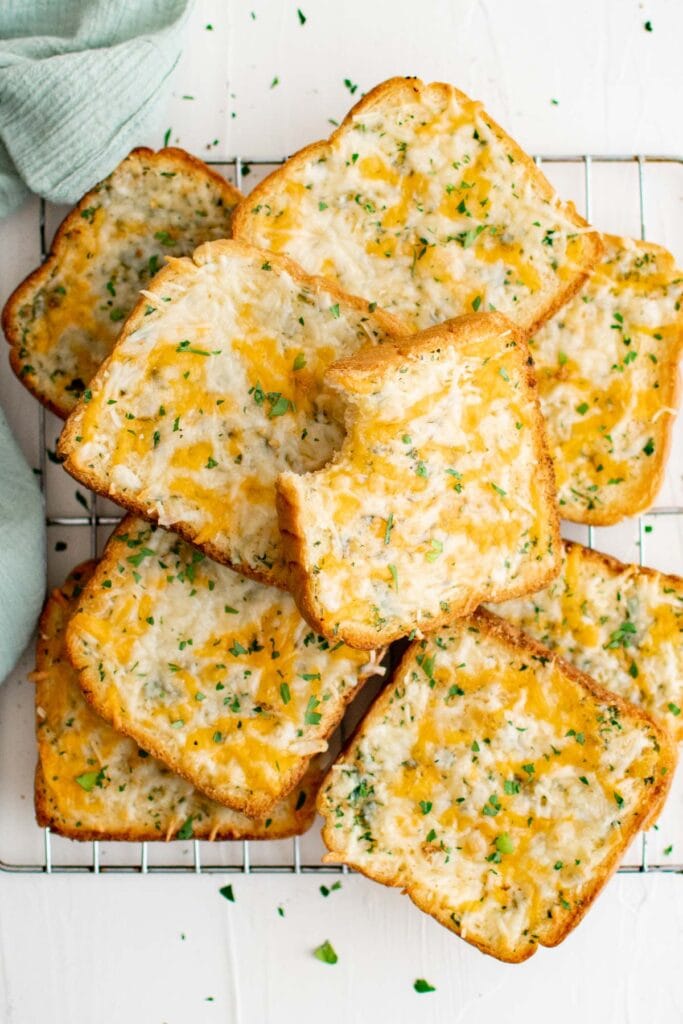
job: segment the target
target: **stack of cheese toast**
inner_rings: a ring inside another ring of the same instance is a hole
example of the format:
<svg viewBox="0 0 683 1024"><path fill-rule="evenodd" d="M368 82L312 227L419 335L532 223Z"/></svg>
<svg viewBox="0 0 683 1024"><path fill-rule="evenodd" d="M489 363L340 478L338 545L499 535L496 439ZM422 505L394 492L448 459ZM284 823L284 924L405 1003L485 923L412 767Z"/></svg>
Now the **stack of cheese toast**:
<svg viewBox="0 0 683 1024"><path fill-rule="evenodd" d="M66 420L58 451L70 475L129 511L96 563L78 566L46 603L37 650L38 821L74 838L272 838L298 834L311 825L317 800L329 857L406 891L418 906L488 954L514 962L561 941L587 910L636 832L654 822L668 793L683 727L683 581L560 540L560 518L604 526L649 508L663 477L676 399L676 367L683 343L683 277L666 251L649 243L601 235L560 199L530 157L474 102L449 85L394 78L365 95L330 138L301 150L245 198L182 150L136 150L68 216L48 258L12 295L2 316L14 370L37 397ZM325 751L346 707L395 643L392 671L349 745L325 773Z"/></svg>

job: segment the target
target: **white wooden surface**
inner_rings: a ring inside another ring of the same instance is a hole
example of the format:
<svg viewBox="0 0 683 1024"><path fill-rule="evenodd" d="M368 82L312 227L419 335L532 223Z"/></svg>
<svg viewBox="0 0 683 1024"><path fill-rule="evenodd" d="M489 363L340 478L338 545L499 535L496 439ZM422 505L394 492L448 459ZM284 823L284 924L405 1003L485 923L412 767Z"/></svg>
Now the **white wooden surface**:
<svg viewBox="0 0 683 1024"><path fill-rule="evenodd" d="M599 1022L603 1024L679 1024L683 1019L683 997L679 979L683 938L683 876L622 876L614 880L581 927L558 950L542 950L524 966L508 967L484 957L415 910L407 899L358 877L343 878L342 889L323 899L316 876L232 877L236 903L221 899L219 877L53 877L0 874L0 1024L177 1024L289 1022L339 1024L372 1021L484 1024ZM489 111L529 150L548 153L646 151L683 155L680 55L683 9L680 0L577 0L570 3L512 0L300 0L306 24L299 23L296 0L199 0L187 31L186 49L169 98L143 142L159 146L168 127L173 140L204 157L262 157L285 153L330 131L329 118L339 120L352 101L344 78L365 89L393 73L443 79L486 101ZM24 667L0 694L0 858L25 853L22 836L30 826L30 709ZM38 261L34 203L0 226L0 300ZM683 172L661 183L652 202L653 233L683 258ZM37 465L34 407L2 365L0 396L32 465ZM635 232L638 220L630 182L621 191L604 182L601 226ZM665 568L682 555L681 526L659 520L648 542L647 561ZM683 804L680 794L650 845L658 858L672 841L679 861L683 850ZM633 523L617 531L597 531L596 541L623 557L637 558ZM665 500L682 502L681 446L676 448ZM312 949L327 937L335 945L340 963L330 967L312 958ZM411 987L416 977L426 977L438 990L418 996ZM57 497L73 513L73 486ZM582 196L570 173L563 187ZM78 556L77 543L64 556L67 563Z"/></svg>

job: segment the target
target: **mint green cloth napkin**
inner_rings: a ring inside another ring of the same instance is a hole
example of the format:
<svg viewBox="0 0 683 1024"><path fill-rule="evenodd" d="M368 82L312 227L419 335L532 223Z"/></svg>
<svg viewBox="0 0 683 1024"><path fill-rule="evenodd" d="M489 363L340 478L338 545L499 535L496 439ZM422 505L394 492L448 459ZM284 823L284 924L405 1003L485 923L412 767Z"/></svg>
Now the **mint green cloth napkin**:
<svg viewBox="0 0 683 1024"><path fill-rule="evenodd" d="M184 23L192 0L0 0L0 218L19 206L30 190L55 202L72 204L99 180L106 176L139 140L142 129L152 115L161 90L180 56Z"/></svg>
<svg viewBox="0 0 683 1024"><path fill-rule="evenodd" d="M6 419L0 409L0 682L10 672L30 638L40 610L45 590L45 536L43 502L37 480L26 463L9 429Z"/></svg>

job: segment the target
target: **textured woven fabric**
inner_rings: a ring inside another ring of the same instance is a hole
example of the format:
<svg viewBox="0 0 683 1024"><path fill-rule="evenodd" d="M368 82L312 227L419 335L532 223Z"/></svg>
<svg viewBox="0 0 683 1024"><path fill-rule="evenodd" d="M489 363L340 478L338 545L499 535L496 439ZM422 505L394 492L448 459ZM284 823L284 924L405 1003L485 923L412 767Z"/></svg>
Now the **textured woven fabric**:
<svg viewBox="0 0 683 1024"><path fill-rule="evenodd" d="M17 208L30 190L55 202L72 203L113 169L134 144L154 111L162 89L180 55L183 28L191 0L1 0L0 5L0 217Z"/></svg>
<svg viewBox="0 0 683 1024"><path fill-rule="evenodd" d="M29 640L39 614L45 587L45 537L43 502L37 480L26 463L10 431L4 416L0 409L0 682L9 673Z"/></svg>

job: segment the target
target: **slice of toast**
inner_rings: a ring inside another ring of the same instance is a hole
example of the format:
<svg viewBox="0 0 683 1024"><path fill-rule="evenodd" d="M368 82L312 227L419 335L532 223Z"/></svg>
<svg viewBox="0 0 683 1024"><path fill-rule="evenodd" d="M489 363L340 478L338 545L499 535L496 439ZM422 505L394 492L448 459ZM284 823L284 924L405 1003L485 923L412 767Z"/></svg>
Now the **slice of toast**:
<svg viewBox="0 0 683 1024"><path fill-rule="evenodd" d="M96 376L64 429L59 447L69 473L125 507L174 530L215 558L262 582L286 585L275 503L275 480L283 469L304 471L324 465L340 442L344 431L330 396L322 389L322 374L333 360L405 330L395 319L369 309L367 303L343 297L332 285L306 276L293 262L235 242L221 241L200 246L191 259L174 260L156 278L127 321L115 350Z"/></svg>
<svg viewBox="0 0 683 1024"><path fill-rule="evenodd" d="M376 657L327 642L308 628L289 595L244 578L210 560L176 536L129 516L110 540L99 565L82 594L67 630L67 649L73 665L80 671L80 685L91 704L106 720L207 795L250 816L262 818L301 781L314 754L324 751L347 703L376 668Z"/></svg>
<svg viewBox="0 0 683 1024"><path fill-rule="evenodd" d="M77 605L81 591L97 567L92 561L75 568L61 588L55 589L48 599L40 623L36 657L36 718L39 758L35 781L35 802L38 824L68 838L143 841L179 839L279 839L301 834L309 828L314 816L314 795L320 783L320 769L315 761L295 789L274 805L267 818L253 819L210 800L145 752L132 739L115 731L87 704L78 682L78 674L68 661L64 641L68 618Z"/></svg>
<svg viewBox="0 0 683 1024"><path fill-rule="evenodd" d="M190 254L201 242L230 236L232 210L242 195L218 173L181 149L168 148L157 151L137 148L103 181L94 187L65 219L55 235L47 261L18 286L3 309L2 326L11 348L10 361L17 376L44 405L66 419L103 359L108 355L126 317L167 257Z"/></svg>
<svg viewBox="0 0 683 1024"><path fill-rule="evenodd" d="M604 235L605 254L580 294L537 332L530 345L536 366L542 408L546 418L549 444L554 461L562 518L584 523L606 525L647 509L653 502L663 479L677 401L677 365L683 346L683 274L668 251L653 244Z"/></svg>
<svg viewBox="0 0 683 1024"><path fill-rule="evenodd" d="M562 572L545 590L498 605L493 610L566 658L602 685L660 718L678 740L683 740L683 579L647 568L623 563L609 556L565 540Z"/></svg>
<svg viewBox="0 0 683 1024"><path fill-rule="evenodd" d="M291 586L303 615L321 632L355 646L371 648L417 630L431 630L473 610L482 600L497 601L543 587L559 570L560 544L551 465L547 454L528 350L520 332L500 314L471 314L398 343L367 351L330 369L326 379L347 401L347 434L341 451L326 468L307 475L283 474L278 481L280 522L290 559Z"/></svg>
<svg viewBox="0 0 683 1024"><path fill-rule="evenodd" d="M666 796L676 762L670 736L643 711L623 701L502 620L482 611L410 646L393 679L374 704L352 742L323 781L317 807L325 819L323 838L331 851L326 860L341 861L384 884L403 888L418 907L483 951L503 961L520 962L534 953L538 945L557 946L580 920L617 865L634 834L658 812Z"/></svg>
<svg viewBox="0 0 683 1024"><path fill-rule="evenodd" d="M237 208L233 228L235 237L295 258L308 272L329 276L347 292L368 297L418 330L477 309L501 311L527 331L537 327L577 291L601 252L600 238L577 213L572 203L562 203L532 159L490 118L481 105L446 83L426 84L415 78L392 78L362 97L331 137L303 149L262 182Z"/></svg>

